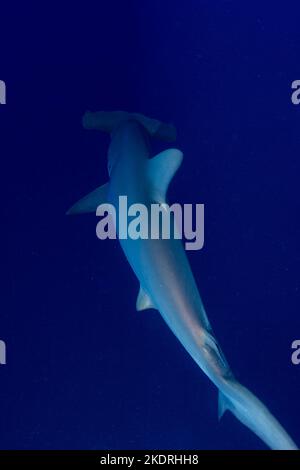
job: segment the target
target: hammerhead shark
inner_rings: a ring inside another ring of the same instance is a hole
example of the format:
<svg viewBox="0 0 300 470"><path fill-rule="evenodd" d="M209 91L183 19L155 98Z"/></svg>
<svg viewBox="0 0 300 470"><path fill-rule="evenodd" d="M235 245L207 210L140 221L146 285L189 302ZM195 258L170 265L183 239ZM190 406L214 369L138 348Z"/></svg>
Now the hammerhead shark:
<svg viewBox="0 0 300 470"><path fill-rule="evenodd" d="M219 390L218 413L220 419L226 410L230 410L240 421L257 435L271 449L297 450L297 445L263 403L251 392L236 380L214 334L206 313L181 240L171 236L170 239L132 239L128 238L119 240L127 259L140 283L140 288L136 304L137 311L152 308L157 309L169 327L193 359ZM95 212L100 203L108 202L118 209L119 196L126 195L128 199L128 204L141 203L148 207L154 202L166 205L166 195L169 184L181 164L183 156L182 151L172 148L166 150L151 159L148 139L152 137L171 142L177 138L174 126L137 114L116 111L114 112L87 112L83 118L83 126L88 129L96 129L111 133L111 140L108 152L108 170L110 178L109 182L93 191L71 207L67 214Z"/></svg>

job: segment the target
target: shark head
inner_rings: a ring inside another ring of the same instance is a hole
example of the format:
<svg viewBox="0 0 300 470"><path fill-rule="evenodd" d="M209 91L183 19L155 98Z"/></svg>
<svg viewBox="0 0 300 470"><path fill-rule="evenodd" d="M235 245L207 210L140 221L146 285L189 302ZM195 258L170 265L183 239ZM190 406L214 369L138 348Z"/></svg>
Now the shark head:
<svg viewBox="0 0 300 470"><path fill-rule="evenodd" d="M129 165L131 161L136 159L141 160L150 156L149 136L145 127L141 123L130 116L129 119L119 122L116 127L112 130L111 135L112 139L109 147L107 164L109 176L111 176L113 171L120 161L125 158Z"/></svg>
<svg viewBox="0 0 300 470"><path fill-rule="evenodd" d="M82 124L85 129L98 130L109 133L113 137L109 148L107 166L110 177L121 160L126 157L126 164L123 168L127 168L127 177L130 173L130 162L134 159L136 164L138 158L144 168L145 159L150 158L149 138L153 137L163 141L170 142L176 140L176 128L171 124L167 124L155 119L150 118L138 113L130 113L122 111L117 111L107 112L103 111L95 112L87 111L82 118ZM149 163L147 172L149 180L151 180L152 190L158 200L163 202L165 198L165 194L169 183L180 164L182 159L182 153L175 149L169 149L151 159L151 164ZM98 205L107 201L109 183L106 183L85 196L73 205L67 212L67 214L91 213L96 211Z"/></svg>

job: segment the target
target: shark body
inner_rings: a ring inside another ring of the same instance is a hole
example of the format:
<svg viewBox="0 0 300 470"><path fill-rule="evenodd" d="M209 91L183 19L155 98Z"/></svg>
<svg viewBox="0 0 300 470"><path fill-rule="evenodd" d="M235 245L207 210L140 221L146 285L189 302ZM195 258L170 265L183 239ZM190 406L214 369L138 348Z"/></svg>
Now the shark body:
<svg viewBox="0 0 300 470"><path fill-rule="evenodd" d="M219 418L228 409L245 425L264 441L266 445L272 449L297 449L296 444L262 402L236 380L214 335L208 319L181 240L173 238L169 239L120 239L120 243L128 261L140 282L140 289L137 300L137 310L152 308L157 309L169 327L189 354L219 390ZM168 186L182 161L182 153L176 149L169 149L150 159L148 140L149 135L167 140L174 140L175 136L174 128L136 114L132 116L126 113L116 112L114 113L88 113L84 118L84 127L111 131L111 141L108 153L109 183L97 189L74 205L69 211L71 214L96 211L97 206L104 201L113 204L118 211L119 196L126 195L128 199L128 204L141 203L149 207L154 202L165 203Z"/></svg>

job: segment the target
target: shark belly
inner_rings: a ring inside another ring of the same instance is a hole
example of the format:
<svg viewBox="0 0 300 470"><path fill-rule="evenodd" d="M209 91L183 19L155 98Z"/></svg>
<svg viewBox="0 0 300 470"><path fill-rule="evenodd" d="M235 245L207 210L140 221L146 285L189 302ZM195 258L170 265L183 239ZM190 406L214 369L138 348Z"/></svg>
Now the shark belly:
<svg viewBox="0 0 300 470"><path fill-rule="evenodd" d="M229 366L213 334L183 246L180 240L171 239L167 240L148 240L119 240L122 248L143 289L149 297L153 306L158 310L166 323L189 354L201 368L218 387L224 383L224 379L232 376Z"/></svg>

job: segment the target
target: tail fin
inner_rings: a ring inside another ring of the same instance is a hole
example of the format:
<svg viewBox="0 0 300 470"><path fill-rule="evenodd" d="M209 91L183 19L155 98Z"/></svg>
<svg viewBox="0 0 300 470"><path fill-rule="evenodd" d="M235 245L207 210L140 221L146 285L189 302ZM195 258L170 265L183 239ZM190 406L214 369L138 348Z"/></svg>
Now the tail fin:
<svg viewBox="0 0 300 470"><path fill-rule="evenodd" d="M144 127L151 136L166 141L171 142L176 140L176 128L171 124L164 123L158 120L150 118L138 113L131 113L120 111L104 112L106 111L93 112L87 111L84 115L82 121L84 129L96 129L111 133L114 129L118 127L121 122L129 120L136 120Z"/></svg>
<svg viewBox="0 0 300 470"><path fill-rule="evenodd" d="M277 420L257 397L245 387L233 380L227 382L226 386L219 392L219 400L218 413L220 419L226 410L230 410L240 422L250 429L268 445L272 450L297 450L298 448L295 443Z"/></svg>

